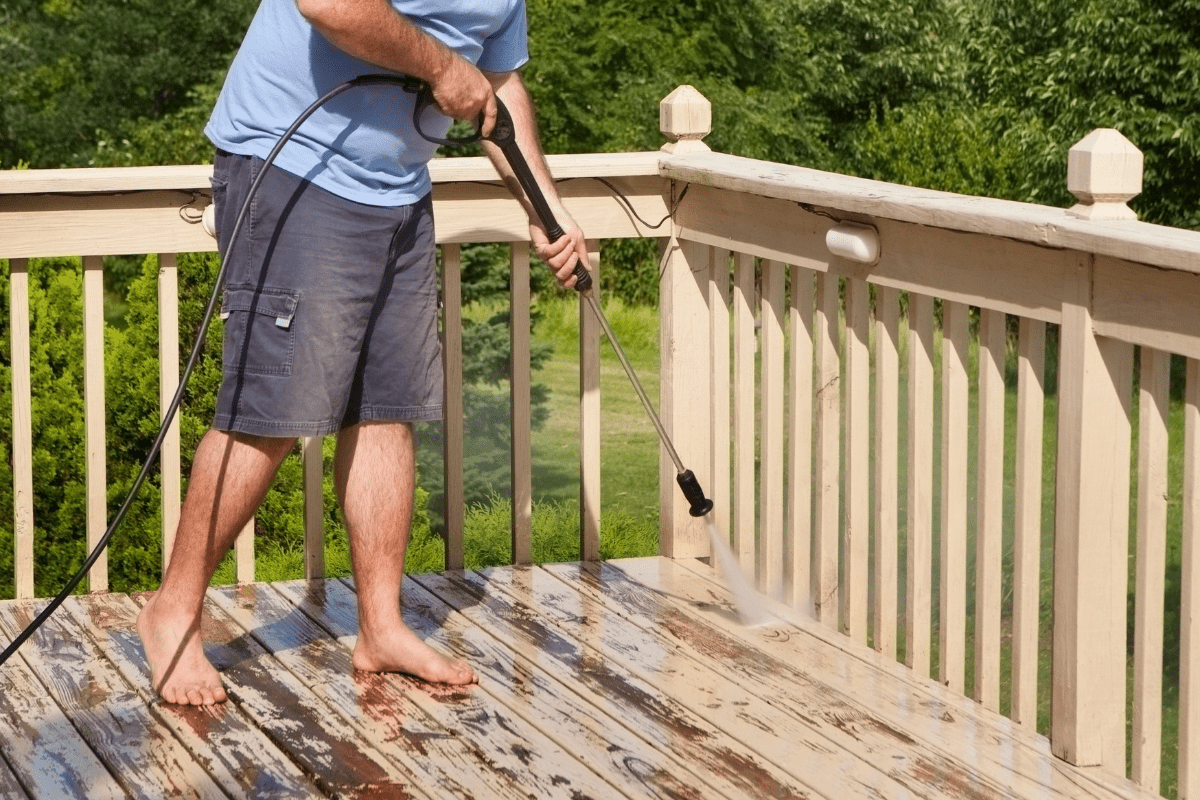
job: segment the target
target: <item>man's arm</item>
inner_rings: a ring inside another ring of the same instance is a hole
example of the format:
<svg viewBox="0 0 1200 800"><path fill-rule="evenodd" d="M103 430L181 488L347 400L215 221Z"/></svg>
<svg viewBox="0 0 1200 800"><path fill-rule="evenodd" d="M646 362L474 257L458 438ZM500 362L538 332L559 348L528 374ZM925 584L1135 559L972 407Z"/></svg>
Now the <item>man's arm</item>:
<svg viewBox="0 0 1200 800"><path fill-rule="evenodd" d="M447 116L474 121L483 113L482 131L487 135L495 122L495 104L491 83L478 69L433 38L396 11L387 0L296 0L298 11L331 43L348 54L386 69L419 78L429 84L439 107Z"/></svg>
<svg viewBox="0 0 1200 800"><path fill-rule="evenodd" d="M546 231L499 148L485 141L484 149L507 186L521 203L530 219L530 231L536 254L549 265L562 286L574 286L573 271L578 262L590 268L584 235L563 206L545 160L537 128L531 99L518 72L506 73L486 73L496 93L502 100L512 116L516 141L564 234L559 240L553 243L549 242Z"/></svg>

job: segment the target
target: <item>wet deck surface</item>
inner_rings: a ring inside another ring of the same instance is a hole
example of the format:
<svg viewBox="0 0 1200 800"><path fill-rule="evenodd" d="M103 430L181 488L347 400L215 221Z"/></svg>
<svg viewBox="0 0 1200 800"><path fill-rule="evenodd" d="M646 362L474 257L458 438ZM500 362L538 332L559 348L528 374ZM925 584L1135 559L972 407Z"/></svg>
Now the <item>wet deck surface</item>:
<svg viewBox="0 0 1200 800"><path fill-rule="evenodd" d="M352 583L332 580L212 589L203 630L208 656L221 671L231 700L212 709L191 709L154 702L133 625L141 598L115 595L72 598L0 673L0 797L7 798L544 798L949 798L1150 798L1129 784L1094 770L1073 768L1050 756L1048 741L891 663L798 615L752 630L739 626L719 576L701 563L650 558L587 566L574 564L415 576L405 586L407 624L445 652L471 660L482 683L465 691L434 687L397 675L356 674L351 668L356 606ZM0 630L7 641L36 611L36 603L0 602Z"/></svg>

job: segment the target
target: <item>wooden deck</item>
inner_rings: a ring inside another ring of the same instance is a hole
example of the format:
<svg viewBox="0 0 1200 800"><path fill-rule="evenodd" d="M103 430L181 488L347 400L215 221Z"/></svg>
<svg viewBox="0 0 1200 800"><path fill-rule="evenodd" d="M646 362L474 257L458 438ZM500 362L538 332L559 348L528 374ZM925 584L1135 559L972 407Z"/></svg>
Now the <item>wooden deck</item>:
<svg viewBox="0 0 1200 800"><path fill-rule="evenodd" d="M474 664L482 682L469 690L441 690L401 676L353 673L349 657L356 627L353 584L332 580L212 589L204 631L208 655L223 673L231 701L207 711L154 703L133 625L140 598L113 594L72 598L0 673L0 796L7 798L239 797L440 798L837 798L1149 798L1153 796L1096 770L1071 767L1050 755L1047 741L931 681L915 680L904 669L798 615L760 629L740 627L718 575L701 563L651 559L413 576L405 587L406 618L415 631ZM0 603L0 629L8 640L31 616L33 603Z"/></svg>

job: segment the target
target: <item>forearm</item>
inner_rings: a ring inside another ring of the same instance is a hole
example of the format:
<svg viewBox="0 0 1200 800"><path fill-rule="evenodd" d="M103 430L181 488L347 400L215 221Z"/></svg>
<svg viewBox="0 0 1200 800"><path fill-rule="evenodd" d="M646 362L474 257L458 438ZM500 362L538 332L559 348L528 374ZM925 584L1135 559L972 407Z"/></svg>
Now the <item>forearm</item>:
<svg viewBox="0 0 1200 800"><path fill-rule="evenodd" d="M297 0L297 7L310 24L336 47L355 57L389 70L413 76L432 84L437 82L456 56L447 48L396 11L387 0L353 0L349 2L334 0Z"/></svg>
<svg viewBox="0 0 1200 800"><path fill-rule="evenodd" d="M489 132L494 121L495 107L491 87L488 81L479 70L396 11L387 0L296 0L298 10L319 33L344 52L380 67L417 78L429 84L435 101L446 115L459 119L482 119L484 133Z"/></svg>

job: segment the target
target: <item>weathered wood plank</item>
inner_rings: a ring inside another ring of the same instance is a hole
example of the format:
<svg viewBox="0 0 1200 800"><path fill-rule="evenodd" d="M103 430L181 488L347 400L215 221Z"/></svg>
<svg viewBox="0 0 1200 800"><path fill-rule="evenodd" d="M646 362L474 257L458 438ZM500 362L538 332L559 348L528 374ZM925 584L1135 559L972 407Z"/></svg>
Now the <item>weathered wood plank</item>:
<svg viewBox="0 0 1200 800"><path fill-rule="evenodd" d="M632 559L606 562L606 567L618 569L639 585L662 595L661 602L719 628L725 634L763 650L762 658L788 680L800 680L791 673L803 673L804 679L821 683L853 703L869 704L869 710L915 741L923 752L933 749L991 776L991 780L1009 787L1009 797L1102 798L1106 800L1153 800L1158 797L1104 771L1077 768L1052 755L1048 739L999 715L981 709L977 702L936 682L913 675L910 670L780 604L768 603L772 613L790 624L782 630L777 626L750 628L737 624L731 597L714 570L698 562L657 559Z"/></svg>
<svg viewBox="0 0 1200 800"><path fill-rule="evenodd" d="M46 692L44 687L20 657L13 657L0 672L0 755L0 796L9 797L10 785L18 780L31 791L33 800L64 800L68 798L125 798L130 797L72 725L66 713ZM7 605L7 613L12 613L13 606ZM11 796L25 797L24 793Z"/></svg>
<svg viewBox="0 0 1200 800"><path fill-rule="evenodd" d="M0 758L0 796L13 800L29 800L29 796L21 786L16 777L4 761Z"/></svg>
<svg viewBox="0 0 1200 800"><path fill-rule="evenodd" d="M205 604L202 632L207 659L218 669L230 699L328 796L353 800L366 796L409 798L436 798L415 774L401 770L370 742L341 720L334 709L314 696L313 691L288 670L249 633L232 619L215 599L218 590L211 590ZM254 596L258 590L254 584L223 589L227 597Z"/></svg>
<svg viewBox="0 0 1200 800"><path fill-rule="evenodd" d="M702 717L657 685L618 666L604 650L593 649L610 629L615 637L624 626L606 627L598 603L582 609L583 622L590 622L590 630L566 631L547 621L542 609L509 599L478 572L416 576L420 583L477 625L483 626L507 646L521 652L538 654L538 663L554 670L583 698L637 735L645 737L702 776L712 775L739 788L740 796L790 798L812 797L815 791L764 758L706 717ZM818 752L804 746L795 747L793 760L810 766L809 780L830 784L842 755L825 745ZM491 573L497 581L511 575L514 589L541 571L504 570ZM727 715L740 713L720 696L706 696L703 701L721 707L708 713ZM644 654L647 660L670 655L660 650ZM837 788L844 789L847 781L840 781ZM836 796L816 791L817 796Z"/></svg>
<svg viewBox="0 0 1200 800"><path fill-rule="evenodd" d="M217 784L200 768L167 727L152 715L145 702L130 688L85 633L84 629L69 615L53 615L28 641L19 654L56 703L68 710L74 726L131 797L151 799L166 797L206 799L223 794ZM32 605L0 606L0 629L11 636L26 626L41 607Z"/></svg>
<svg viewBox="0 0 1200 800"><path fill-rule="evenodd" d="M811 768L795 763L801 750L833 747L844 756L837 764L824 767L843 786L830 797L868 796L948 798L957 796L940 776L955 775L981 799L1006 797L1006 787L936 752L922 747L864 704L841 696L813 680L803 668L777 663L771 655L726 634L720 627L696 618L689 610L634 582L620 570L604 564L595 566L559 564L547 568L561 583L533 582L531 599L541 613L552 616L566 631L580 624L576 608L590 596L610 614L616 614L628 623L602 647L605 658L671 687L686 705L695 696L695 710L704 716L717 696L726 704L752 709L755 748L765 757L779 756L778 765L801 777ZM713 711L711 719L733 735L746 735L743 715L735 720ZM648 663L642 654L659 652L671 655ZM782 746L776 747L775 736L782 738ZM814 788L823 790L812 777Z"/></svg>
<svg viewBox="0 0 1200 800"><path fill-rule="evenodd" d="M103 653L148 706L155 717L173 732L190 754L231 797L257 798L315 798L323 796L300 770L246 715L235 702L211 707L181 706L159 702L150 681L148 668L135 626L139 607L131 598L121 595L93 595L83 598L67 598L61 613L68 613L88 632Z"/></svg>
<svg viewBox="0 0 1200 800"><path fill-rule="evenodd" d="M443 726L414 700L421 691L438 696L444 706L470 702L471 689L432 686L406 676L355 672L351 662L351 648L336 640L270 587L263 584L231 590L214 590L209 594L316 697L324 701L337 715L330 723L346 733L356 733L406 773L414 774L433 796L527 798L529 773L519 777L515 771L522 765L518 754L509 753L511 764L498 764L483 749L455 734L455 729ZM346 613L356 620L356 610Z"/></svg>
<svg viewBox="0 0 1200 800"><path fill-rule="evenodd" d="M405 620L414 632L428 639L435 639L455 656L468 659L481 677L481 688L530 725L558 743L602 775L620 791L633 797L676 798L738 798L746 796L724 779L695 771L690 764L695 758L678 759L658 732L646 729L631 730L615 720L609 712L580 695L576 673L538 648L512 648L450 607L412 579L404 587Z"/></svg>
<svg viewBox="0 0 1200 800"><path fill-rule="evenodd" d="M489 681L464 691L432 686L403 675L371 676L356 675L355 680L371 683L378 704L397 708L396 724L411 725L405 707L413 705L460 741L457 746L467 748L484 766L476 766L489 784L513 787L531 797L574 797L611 795L615 788L568 750L572 740L560 743L542 733L514 711L512 704L529 706L530 697L524 693L505 704L494 695L511 690L513 671L509 668L498 686ZM351 649L356 639L358 627L356 595L347 583L330 581L323 584L296 582L276 584L272 587L346 646ZM458 639L441 630L451 611L428 594L421 603L410 598L425 591L410 580L404 590L405 617L413 629L430 635L434 645L444 650ZM541 696L544 704L554 703L562 690ZM482 669L478 651L471 651L470 663Z"/></svg>

